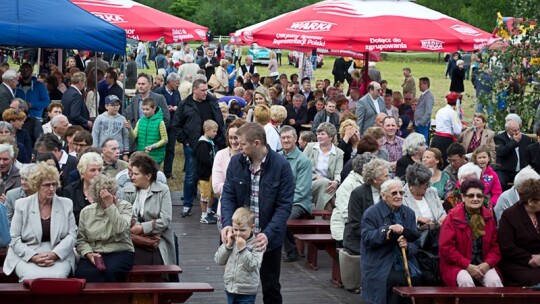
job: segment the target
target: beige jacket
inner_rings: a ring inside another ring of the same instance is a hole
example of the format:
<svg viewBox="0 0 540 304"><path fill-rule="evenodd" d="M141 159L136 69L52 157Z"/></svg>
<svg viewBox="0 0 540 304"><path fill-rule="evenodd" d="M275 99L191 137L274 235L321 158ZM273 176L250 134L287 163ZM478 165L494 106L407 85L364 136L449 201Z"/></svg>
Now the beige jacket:
<svg viewBox="0 0 540 304"><path fill-rule="evenodd" d="M494 131L488 129L484 129L482 133L480 146L487 145L490 149L492 164L496 159L496 146L494 140L495 135L496 135ZM474 133L474 127L469 127L461 133L458 138L458 142L467 150Z"/></svg>
<svg viewBox="0 0 540 304"><path fill-rule="evenodd" d="M341 183L341 172L343 168L343 162L344 152L340 149L334 146L335 154L330 152L330 155L328 165L328 178L331 180L335 180ZM318 159L319 155L318 143L308 143L304 150L304 153L312 163L312 178L314 179L317 175L315 172Z"/></svg>

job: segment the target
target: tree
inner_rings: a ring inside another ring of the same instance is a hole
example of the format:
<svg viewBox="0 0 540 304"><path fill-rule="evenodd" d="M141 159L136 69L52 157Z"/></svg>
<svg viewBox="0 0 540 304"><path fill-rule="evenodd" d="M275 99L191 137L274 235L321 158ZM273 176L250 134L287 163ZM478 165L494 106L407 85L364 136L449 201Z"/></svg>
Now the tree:
<svg viewBox="0 0 540 304"><path fill-rule="evenodd" d="M169 13L178 17L188 20L192 19L198 8L199 2L200 1L194 0L175 0L169 7Z"/></svg>

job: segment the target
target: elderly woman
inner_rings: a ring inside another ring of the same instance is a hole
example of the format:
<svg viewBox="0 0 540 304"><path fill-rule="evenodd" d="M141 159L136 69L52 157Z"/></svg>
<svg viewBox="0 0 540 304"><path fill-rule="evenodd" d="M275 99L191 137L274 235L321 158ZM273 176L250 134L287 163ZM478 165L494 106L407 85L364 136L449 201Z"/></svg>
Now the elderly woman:
<svg viewBox="0 0 540 304"><path fill-rule="evenodd" d="M361 256L362 290L361 299L369 303L385 304L390 303L402 303L401 298L391 290L397 286L407 286L406 274L404 265L403 248L407 256L409 270L413 285L419 285L420 272L415 256L418 251L418 241L414 239L417 235L416 218L414 211L402 204L404 191L400 180L392 179L381 184L381 201L367 209L362 217L361 232L361 244L360 248Z"/></svg>
<svg viewBox="0 0 540 304"><path fill-rule="evenodd" d="M341 181L341 171L343 167L343 151L333 144L333 140L336 135L336 129L332 123L322 122L317 129L317 143L308 143L303 152L310 160L312 164L312 170L313 180L312 187L313 201L317 210L326 209L331 210L333 207L333 200L336 191Z"/></svg>
<svg viewBox="0 0 540 304"><path fill-rule="evenodd" d="M503 212L507 209L512 206L519 201L519 196L518 192L520 188L526 180L531 179L535 179L540 180L540 175L533 169L529 165L517 173L514 179L514 185L510 189L505 191L502 193L493 209L495 215L498 223L500 224L500 220Z"/></svg>
<svg viewBox="0 0 540 304"><path fill-rule="evenodd" d="M459 168L457 176L458 176L458 180L453 191L447 194L447 196L443 202L443 206L446 212L448 212L456 206L462 202L462 196L460 186L464 181L472 179L480 179L481 175L482 169L473 163L469 162ZM487 207L487 198L483 198L486 202Z"/></svg>
<svg viewBox="0 0 540 304"><path fill-rule="evenodd" d="M215 74L219 83L218 87L214 88L214 92L219 92L224 94L229 92L229 73L228 75L227 70L229 63L230 62L226 59L221 59L220 64L217 69Z"/></svg>
<svg viewBox="0 0 540 304"><path fill-rule="evenodd" d="M343 244L345 251L352 255L360 255L361 225L361 220L364 213L368 207L379 202L381 197L380 194L381 185L389 178L389 162L379 159L375 159L364 165L362 170L363 184L352 191L348 204L347 220L343 234Z"/></svg>
<svg viewBox="0 0 540 304"><path fill-rule="evenodd" d="M17 158L21 163L31 163L31 152L33 148L30 136L28 132L23 128L24 122L26 119L26 114L18 109L9 108L4 111L2 115L2 119L13 127L15 131L15 137L19 146L24 147L24 149L19 151Z"/></svg>
<svg viewBox="0 0 540 304"><path fill-rule="evenodd" d="M94 202L93 196L91 194L90 189L90 185L94 177L102 173L101 172L103 167L103 160L101 156L94 152L90 152L81 156L77 165L77 169L80 175L80 179L66 186L63 191L62 196L70 198L73 200L73 211L77 225L79 222L79 216L82 209Z"/></svg>
<svg viewBox="0 0 540 304"><path fill-rule="evenodd" d="M28 197L20 199L15 203L15 209L11 225L11 242L3 268L4 274L9 275L14 271L20 280L39 278L67 278L75 268L75 255L73 249L76 242L76 225L72 210L72 203L70 199L56 196L56 190L59 185L59 174L55 169L41 162L28 178L30 188L36 193Z"/></svg>
<svg viewBox="0 0 540 304"><path fill-rule="evenodd" d="M36 164L30 164L23 167L20 171L20 178L21 186L10 190L6 192L4 206L5 204L8 222L11 222L14 213L15 207L15 203L18 199L27 197L35 193L30 186L29 182L29 178L32 173L36 170Z"/></svg>
<svg viewBox="0 0 540 304"><path fill-rule="evenodd" d="M483 206L484 193L484 185L479 179L471 179L463 182L460 187L464 203L455 207L448 215L442 226L439 241L440 270L442 279L447 286L474 287L478 284L487 287L503 287L501 280L496 268L501 258L498 244L495 218L492 211Z"/></svg>
<svg viewBox="0 0 540 304"><path fill-rule="evenodd" d="M116 194L118 187L115 180L104 175L97 175L90 184L90 192L95 202L81 210L78 228L76 248L81 257L76 270L75 277L84 278L89 282L120 282L125 281L127 273L131 270L134 260L134 248L132 243L130 230L132 214L132 205L123 200L118 200ZM100 264L95 260L101 258L106 268L104 271L97 268Z"/></svg>
<svg viewBox="0 0 540 304"><path fill-rule="evenodd" d="M475 150L481 146L488 145L491 154L495 160L496 159L495 154L496 147L494 142L495 132L486 128L487 120L485 114L475 114L473 120L473 126L466 129L462 132L458 138L458 142L466 149L466 153L469 154L473 153Z"/></svg>
<svg viewBox="0 0 540 304"><path fill-rule="evenodd" d="M443 158L442 154L440 150L432 147L425 151L422 157L422 162L428 169L432 171L430 186L436 188L439 199L444 199L446 195L446 192L450 191L455 187L451 181L450 176L446 171L442 171L443 167Z"/></svg>
<svg viewBox="0 0 540 304"><path fill-rule="evenodd" d="M132 162L130 162L132 174L131 175L132 185L125 186L124 193L125 199L132 204L133 208L131 232L133 234L144 236L158 236L160 239L158 247L153 251L145 248L139 247L135 244L135 265L172 265L176 264L176 260L173 231L168 227L172 221L172 205L170 192L167 185L156 181L157 177L158 169L157 163L149 156L145 154L141 154Z"/></svg>
<svg viewBox="0 0 540 304"><path fill-rule="evenodd" d="M529 179L524 181L518 190L519 198L518 202L504 211L499 222L498 240L502 257L499 267L503 274L505 286L530 286L538 284L540 281L540 242L538 242L540 215L540 202L538 199L538 193L540 193L540 181L536 179Z"/></svg>
<svg viewBox="0 0 540 304"><path fill-rule="evenodd" d="M461 60L457 60L456 65L451 74L450 92L461 93L465 92L464 91L464 82L465 74L464 65L464 61L460 59Z"/></svg>
<svg viewBox="0 0 540 304"><path fill-rule="evenodd" d="M345 224L348 222L348 211L351 192L364 183L364 179L362 175L362 171L365 165L369 163L376 158L374 154L370 153L365 153L353 159L352 164L353 171L344 179L342 184L338 189L336 193L336 205L332 212L330 223L330 228L333 238L337 243L337 247L343 247L343 240Z"/></svg>
<svg viewBox="0 0 540 304"><path fill-rule="evenodd" d="M377 142L377 146L376 156L381 159L388 160L388 152L383 146L385 135L385 134L384 130L380 127L370 127L364 132L364 137L366 136L370 136L374 138ZM387 115L383 113L382 115L386 115L382 117L384 118ZM377 116L380 117L380 115ZM380 118L375 118L378 119Z"/></svg>
<svg viewBox="0 0 540 304"><path fill-rule="evenodd" d="M404 156L399 159L396 164L396 177L403 178L405 176L407 167L412 164L416 162L421 162L423 155L426 150L425 137L418 133L413 132L406 137L402 147Z"/></svg>
<svg viewBox="0 0 540 304"><path fill-rule="evenodd" d="M340 137L338 144L338 148L340 148L344 153L344 163L346 163L351 159L355 157L357 153L357 146L360 140L358 126L354 120L348 119L341 123L339 131Z"/></svg>
<svg viewBox="0 0 540 304"><path fill-rule="evenodd" d="M280 152L282 149L280 138L280 134L279 130L283 122L287 116L287 111L284 106L278 105L273 105L270 109L271 114L270 115L270 121L264 125L264 131L265 129L267 143L273 151Z"/></svg>
<svg viewBox="0 0 540 304"><path fill-rule="evenodd" d="M435 224L435 226L442 224L446 217L446 213L443 208L435 188L430 185L432 174L431 170L421 163L416 163L409 166L406 171L406 180L407 184L404 186L405 192L402 203L412 209L415 213L418 226L423 228L427 225Z"/></svg>
<svg viewBox="0 0 540 304"><path fill-rule="evenodd" d="M358 143L357 148L357 156L362 155L366 153L371 153L380 159L387 160L383 157L380 157L379 143L377 141L373 136L368 135L364 135ZM345 163L341 172L341 179L344 180L346 179L352 170L352 163L353 159L351 159Z"/></svg>

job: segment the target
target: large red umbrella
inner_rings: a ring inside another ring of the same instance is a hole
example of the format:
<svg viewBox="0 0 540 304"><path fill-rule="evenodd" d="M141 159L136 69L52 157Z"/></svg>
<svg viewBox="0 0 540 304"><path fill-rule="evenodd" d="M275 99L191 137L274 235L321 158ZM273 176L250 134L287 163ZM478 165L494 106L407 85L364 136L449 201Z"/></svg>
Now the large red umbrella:
<svg viewBox="0 0 540 304"><path fill-rule="evenodd" d="M409 1L396 1L326 0L273 18L237 31L235 35L245 43L255 42L262 46L289 49L318 49L360 53L376 51L399 51L408 50L421 51L452 52L460 49L468 51L482 48L486 46L493 35L453 18Z"/></svg>
<svg viewBox="0 0 540 304"><path fill-rule="evenodd" d="M207 28L149 7L133 1L127 0L70 0L75 4L87 11L101 18L122 28L126 31L127 37L138 40L147 41L154 41L164 37L166 43L172 43L189 41L194 40L206 40Z"/></svg>

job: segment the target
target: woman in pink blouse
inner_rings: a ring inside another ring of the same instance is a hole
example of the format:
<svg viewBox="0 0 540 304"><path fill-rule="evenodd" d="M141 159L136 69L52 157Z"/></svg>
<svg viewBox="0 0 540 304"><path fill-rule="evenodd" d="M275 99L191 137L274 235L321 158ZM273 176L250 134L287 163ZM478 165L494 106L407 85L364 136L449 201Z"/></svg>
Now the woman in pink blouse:
<svg viewBox="0 0 540 304"><path fill-rule="evenodd" d="M213 190L216 196L221 196L222 191L223 187L226 177L227 168L229 163L232 156L239 152L239 143L236 134L237 129L247 122L242 119L236 119L231 123L227 129L226 134L226 139L227 147L217 152L215 156L212 171L212 184ZM217 214L219 218L218 226L221 230L220 222L221 223L220 215L221 213L221 205L219 201L218 205Z"/></svg>

